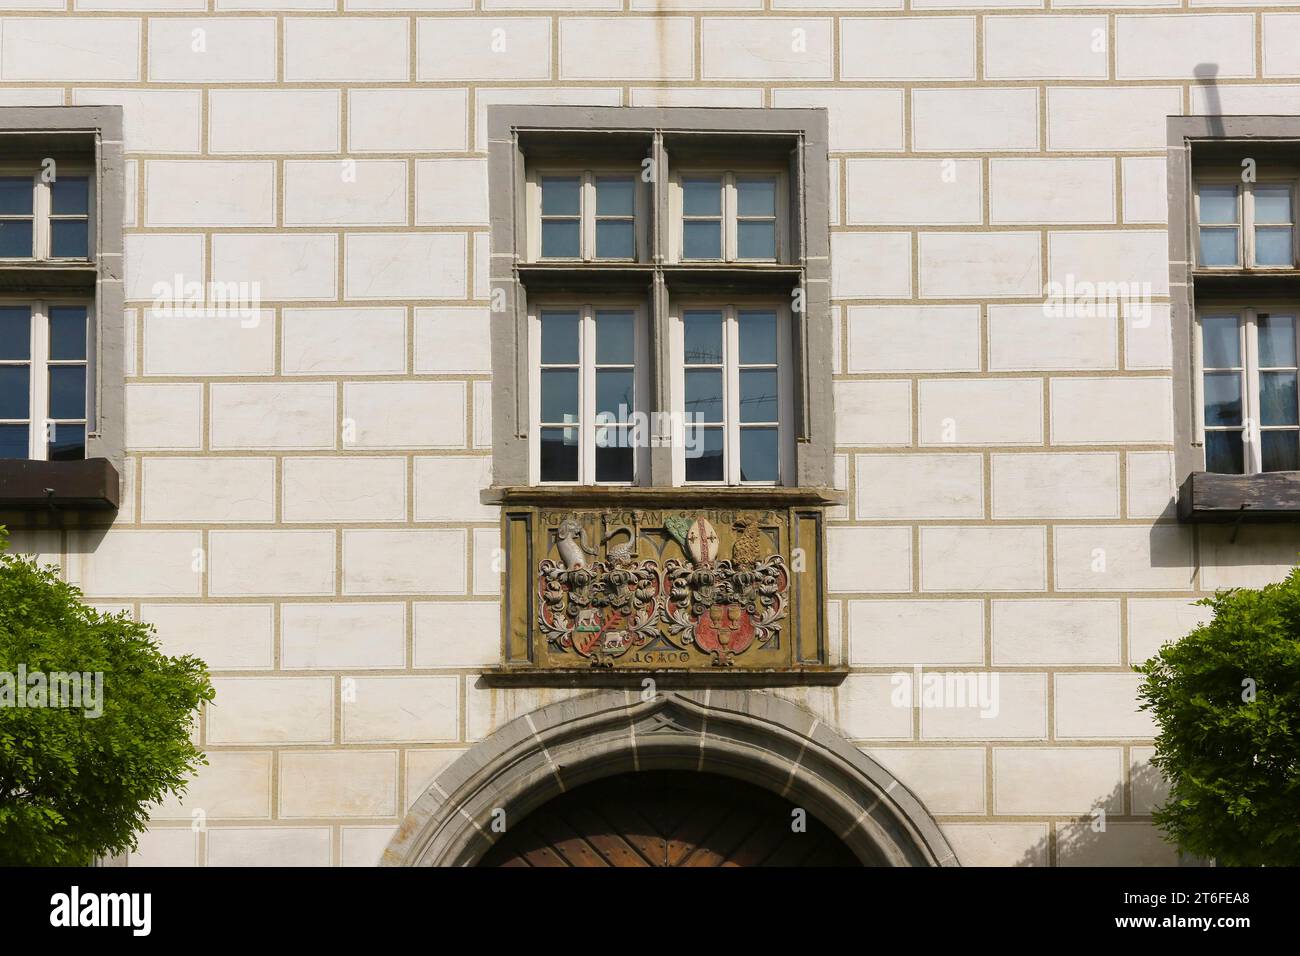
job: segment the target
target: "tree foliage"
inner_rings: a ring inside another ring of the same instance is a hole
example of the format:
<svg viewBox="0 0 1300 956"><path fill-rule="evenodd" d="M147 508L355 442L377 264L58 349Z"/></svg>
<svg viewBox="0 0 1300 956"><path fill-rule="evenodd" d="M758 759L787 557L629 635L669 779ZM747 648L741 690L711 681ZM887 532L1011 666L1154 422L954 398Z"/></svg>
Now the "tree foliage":
<svg viewBox="0 0 1300 956"><path fill-rule="evenodd" d="M1212 607L1215 616L1176 643L1168 644L1136 670L1146 676L1139 694L1159 725L1154 764L1172 784L1170 798L1154 815L1155 821L1184 852L1210 857L1227 866L1300 865L1300 571L1297 567L1284 581L1256 589L1225 590L1198 603Z"/></svg>
<svg viewBox="0 0 1300 956"><path fill-rule="evenodd" d="M146 826L148 807L170 793L182 793L188 778L206 760L190 738L198 706L214 696L204 663L195 657L167 657L152 636L152 627L119 615L102 614L82 603L80 590L60 580L54 566L42 566L7 553L6 535L0 527L0 865L87 865L99 856L135 848L136 834ZM37 685L15 686L20 670L26 674L102 674L102 714L94 716L86 694L80 707L41 706ZM26 693L25 705L19 707L16 693Z"/></svg>

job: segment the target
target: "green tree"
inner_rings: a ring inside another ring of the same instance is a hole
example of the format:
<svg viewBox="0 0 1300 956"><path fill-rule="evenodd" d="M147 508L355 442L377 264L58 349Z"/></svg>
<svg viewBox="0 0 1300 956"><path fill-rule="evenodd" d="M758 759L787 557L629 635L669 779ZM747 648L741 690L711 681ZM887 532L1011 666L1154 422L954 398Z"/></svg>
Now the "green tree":
<svg viewBox="0 0 1300 956"><path fill-rule="evenodd" d="M40 566L8 553L7 535L0 527L0 865L88 865L98 856L135 848L136 834L146 826L148 806L170 793L182 793L188 778L206 760L189 737L198 706L214 694L203 661L193 657L169 657L160 652L150 625L134 622L124 615L102 614L82 603L80 590L60 580L54 566ZM85 674L79 707L55 706L55 674ZM94 694L94 674L102 675L99 695Z"/></svg>
<svg viewBox="0 0 1300 956"><path fill-rule="evenodd" d="M1177 642L1167 645L1135 670L1146 676L1139 695L1159 726L1154 764L1172 784L1170 798L1154 814L1155 822L1182 851L1211 858L1228 866L1300 865L1300 567L1283 581L1257 589L1229 589L1197 603L1213 608L1214 618Z"/></svg>

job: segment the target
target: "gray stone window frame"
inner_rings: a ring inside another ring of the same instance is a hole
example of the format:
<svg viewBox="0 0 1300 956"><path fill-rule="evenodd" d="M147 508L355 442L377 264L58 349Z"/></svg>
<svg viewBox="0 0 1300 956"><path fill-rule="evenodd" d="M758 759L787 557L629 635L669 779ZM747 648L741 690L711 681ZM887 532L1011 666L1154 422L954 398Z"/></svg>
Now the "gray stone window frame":
<svg viewBox="0 0 1300 956"><path fill-rule="evenodd" d="M497 489L529 486L528 290L616 292L638 289L646 296L650 318L651 392L647 412L670 408L670 356L668 328L670 297L700 291L791 295L792 289L802 289L803 311L795 314L792 333L795 450L788 487L830 489L833 479L831 358L833 335L829 296L829 202L828 113L822 108L589 107L500 105L488 107L491 240L490 280L491 300L493 484ZM789 256L781 263L668 264L670 218L668 185L676 154L725 156L728 150L756 150L785 156L789 187ZM650 207L651 253L647 261L632 263L532 263L527 260L528 218L525 184L531 156L599 162L611 154L654 161ZM656 440L637 486L672 487L672 448ZM632 154L640 142L649 146L639 157Z"/></svg>
<svg viewBox="0 0 1300 956"><path fill-rule="evenodd" d="M1195 338L1198 287L1203 301L1232 298L1240 300L1294 298L1300 306L1300 270L1197 270L1195 259L1196 227L1193 198L1197 164L1254 158L1261 167L1272 161L1294 167L1300 164L1300 117L1264 115L1212 116L1172 116L1167 118L1167 174L1174 428L1174 467L1178 493L1178 516L1185 521L1300 520L1300 472L1276 472L1247 475L1214 474L1205 472L1205 451L1196 427L1201 388L1196 379Z"/></svg>
<svg viewBox="0 0 1300 956"><path fill-rule="evenodd" d="M55 261L10 262L0 265L0 288L6 295L43 294L81 295L93 300L89 356L86 459L105 459L120 473L124 456L124 351L125 347L123 241L125 178L121 106L0 107L0 141L8 158L40 160L47 156L67 158L93 165L96 184L93 214L94 258L86 263ZM74 497L75 481L69 485L69 497ZM63 489L55 488L58 498L63 497Z"/></svg>

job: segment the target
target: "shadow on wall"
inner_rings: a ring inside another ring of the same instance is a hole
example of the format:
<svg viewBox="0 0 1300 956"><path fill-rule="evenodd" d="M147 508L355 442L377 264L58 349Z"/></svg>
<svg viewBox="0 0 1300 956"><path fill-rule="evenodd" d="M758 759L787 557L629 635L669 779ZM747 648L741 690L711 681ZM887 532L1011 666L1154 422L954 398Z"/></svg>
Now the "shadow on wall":
<svg viewBox="0 0 1300 956"><path fill-rule="evenodd" d="M1153 825L1149 817L1134 815L1148 813L1167 798L1168 788L1159 771L1148 762L1134 760L1131 765L1129 788L1131 803L1125 815L1125 783L1120 783L1109 793L1095 800L1089 812L1076 818L1075 822L1057 824L1055 864L1059 866L1137 866L1180 865L1179 853ZM1051 860L1050 835L1030 846L1014 865L1018 867L1041 866L1044 860ZM1200 861L1182 858L1181 865L1198 865Z"/></svg>
<svg viewBox="0 0 1300 956"><path fill-rule="evenodd" d="M1206 112L1209 117L1211 134L1217 137L1223 135L1222 108L1217 83L1219 68L1217 63L1204 63L1196 65L1193 72L1197 82L1205 89Z"/></svg>

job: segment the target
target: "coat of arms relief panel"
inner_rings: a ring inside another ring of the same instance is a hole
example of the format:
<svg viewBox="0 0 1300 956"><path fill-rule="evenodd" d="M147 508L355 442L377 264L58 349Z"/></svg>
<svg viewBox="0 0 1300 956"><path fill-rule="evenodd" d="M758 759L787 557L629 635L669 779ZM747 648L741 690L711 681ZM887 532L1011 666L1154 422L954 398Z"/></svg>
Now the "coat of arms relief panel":
<svg viewBox="0 0 1300 956"><path fill-rule="evenodd" d="M667 672L685 670L715 673L813 671L826 668L822 511L814 508L611 507L604 508L516 508L504 512L507 574L505 671Z"/></svg>

